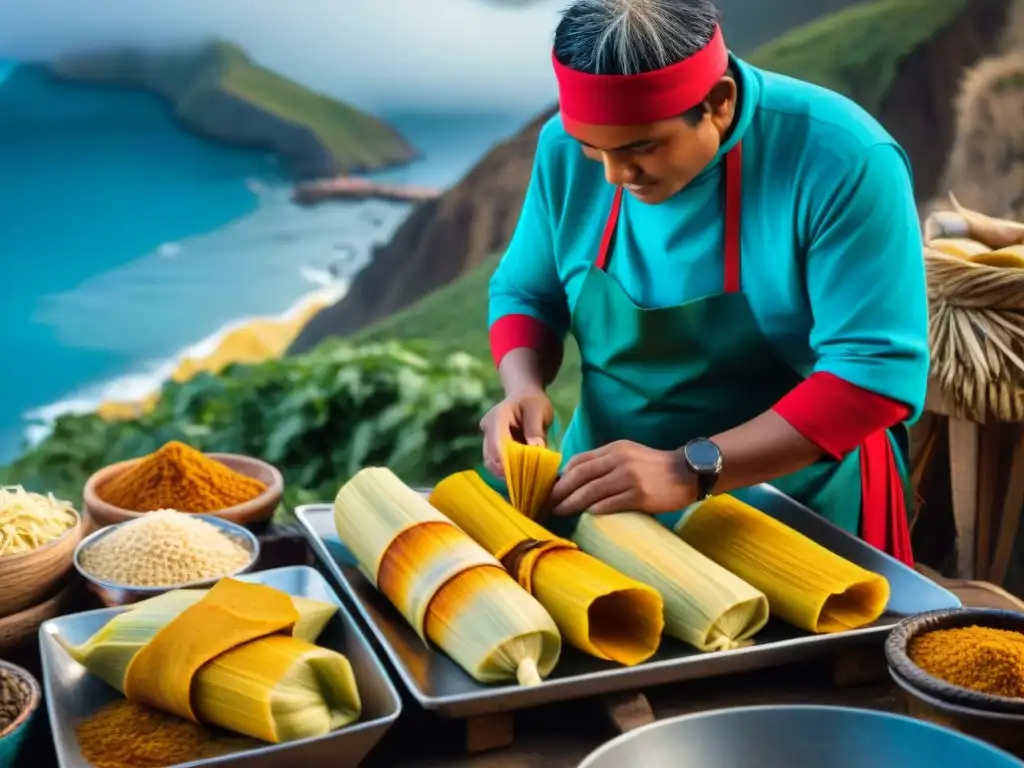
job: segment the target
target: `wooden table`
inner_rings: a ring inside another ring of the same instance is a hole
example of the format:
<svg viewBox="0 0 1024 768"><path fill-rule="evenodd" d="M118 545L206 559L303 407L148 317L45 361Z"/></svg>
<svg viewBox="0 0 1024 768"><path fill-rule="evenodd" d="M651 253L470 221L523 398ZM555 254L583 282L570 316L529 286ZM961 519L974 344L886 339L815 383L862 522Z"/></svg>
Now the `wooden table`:
<svg viewBox="0 0 1024 768"><path fill-rule="evenodd" d="M458 725L434 719L407 703L400 721L362 764L361 768L574 768L585 756L618 733L597 700L586 700L517 713L516 742L504 749L467 756L463 748L462 732ZM829 665L821 662L652 689L646 692L656 716L660 718L726 707L781 703L826 704L899 711L901 707L888 681L837 689L833 684ZM40 711L16 768L56 768L56 761L45 713ZM14 661L38 673L38 659L29 654Z"/></svg>

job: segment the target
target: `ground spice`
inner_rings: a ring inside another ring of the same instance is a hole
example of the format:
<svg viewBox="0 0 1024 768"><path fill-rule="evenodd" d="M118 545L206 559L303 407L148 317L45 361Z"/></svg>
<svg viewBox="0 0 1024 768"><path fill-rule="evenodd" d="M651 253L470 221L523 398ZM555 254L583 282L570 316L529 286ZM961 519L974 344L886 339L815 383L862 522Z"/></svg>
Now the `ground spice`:
<svg viewBox="0 0 1024 768"><path fill-rule="evenodd" d="M264 483L237 472L183 443L172 441L105 483L96 491L103 500L122 509L139 512L172 509L184 512L199 513L215 512L254 499L267 489Z"/></svg>
<svg viewBox="0 0 1024 768"><path fill-rule="evenodd" d="M6 668L0 667L0 733L2 733L21 715L31 696L31 687L23 677Z"/></svg>
<svg viewBox="0 0 1024 768"><path fill-rule="evenodd" d="M178 764L217 757L237 751L257 748L262 744L254 740L232 735L185 720L141 707L121 698L100 710L77 726L76 731L83 757L95 768L164 768Z"/></svg>
<svg viewBox="0 0 1024 768"><path fill-rule="evenodd" d="M914 639L909 648L909 658L926 672L953 685L992 695L1024 698L1024 633L977 626L933 631Z"/></svg>

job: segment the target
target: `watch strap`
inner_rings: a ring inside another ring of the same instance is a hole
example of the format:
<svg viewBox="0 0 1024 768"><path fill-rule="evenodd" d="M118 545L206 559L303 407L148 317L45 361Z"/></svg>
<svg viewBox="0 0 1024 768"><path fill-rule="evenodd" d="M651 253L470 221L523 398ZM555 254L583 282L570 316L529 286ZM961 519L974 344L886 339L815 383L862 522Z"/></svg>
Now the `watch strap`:
<svg viewBox="0 0 1024 768"><path fill-rule="evenodd" d="M700 472L696 472L697 480L698 484L697 489L697 501L702 501L711 496L719 477L718 473Z"/></svg>

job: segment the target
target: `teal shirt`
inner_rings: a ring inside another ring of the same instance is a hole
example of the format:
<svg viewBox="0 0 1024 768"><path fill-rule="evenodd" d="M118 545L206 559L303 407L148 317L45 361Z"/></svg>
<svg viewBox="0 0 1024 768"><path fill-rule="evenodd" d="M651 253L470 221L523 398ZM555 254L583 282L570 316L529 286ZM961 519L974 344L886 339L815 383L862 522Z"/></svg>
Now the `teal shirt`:
<svg viewBox="0 0 1024 768"><path fill-rule="evenodd" d="M625 194L608 271L634 303L647 309L671 306L723 291L723 155L742 137L744 155L741 282L759 327L778 354L802 375L824 371L909 406L915 419L923 407L928 374L928 318L921 236L909 163L903 151L873 118L849 99L813 85L756 68L733 58L742 96L733 131L713 162L684 189L663 204L649 206ZM516 232L490 283L489 323L509 314L531 315L564 336L570 330L570 316L586 274L595 259L615 188L605 181L602 164L587 159L556 116L541 130L533 173Z"/></svg>

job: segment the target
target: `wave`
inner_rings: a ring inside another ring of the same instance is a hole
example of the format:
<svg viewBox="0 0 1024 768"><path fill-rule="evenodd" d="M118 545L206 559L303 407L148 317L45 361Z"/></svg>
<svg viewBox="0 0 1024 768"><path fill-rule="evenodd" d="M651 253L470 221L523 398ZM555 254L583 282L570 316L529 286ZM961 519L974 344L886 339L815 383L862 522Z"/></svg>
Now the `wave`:
<svg viewBox="0 0 1024 768"><path fill-rule="evenodd" d="M304 295L281 314L274 316L257 316L240 319L227 324L203 339L181 350L170 358L142 365L136 370L107 381L83 388L61 400L28 412L23 416L29 423L24 434L30 445L35 445L49 434L54 421L61 415L99 413L114 416L130 416L155 399L164 384L173 380L185 380L204 370L216 371L233 362L253 363L281 356L298 333L315 313L343 298L349 287L349 280L335 280L326 284L318 271L303 267L303 273L320 287Z"/></svg>

